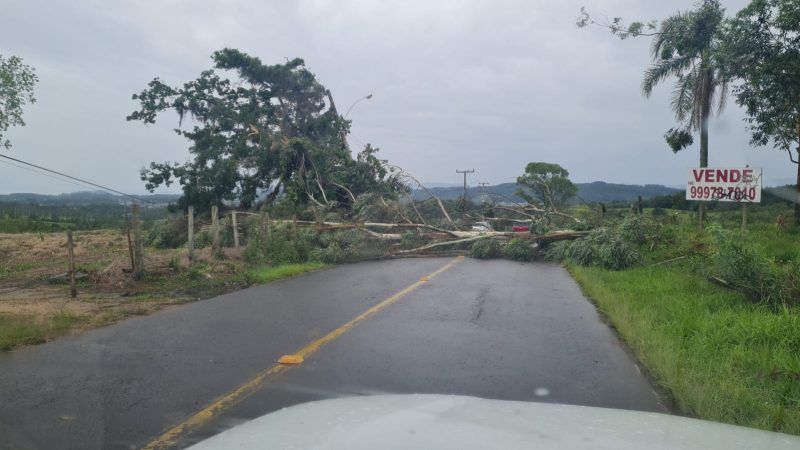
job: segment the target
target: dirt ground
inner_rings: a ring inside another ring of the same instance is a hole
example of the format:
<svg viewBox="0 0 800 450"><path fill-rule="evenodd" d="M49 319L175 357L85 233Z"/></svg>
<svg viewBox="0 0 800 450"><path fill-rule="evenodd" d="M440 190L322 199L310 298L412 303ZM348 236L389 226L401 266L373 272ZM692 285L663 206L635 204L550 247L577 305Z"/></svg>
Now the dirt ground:
<svg viewBox="0 0 800 450"><path fill-rule="evenodd" d="M116 230L74 232L74 243L78 297L70 298L66 275L68 265L65 233L42 233L0 234L0 314L43 318L65 313L85 319L80 321L88 327L121 319L128 315L146 314L170 305L191 301L233 289L242 282L237 277L240 255L232 249L226 249L226 258L220 262L212 260L209 249L197 250L197 263L190 268L187 252L183 249L173 250L145 248L145 266L147 274L143 280L134 280L129 270L131 265L127 236Z"/></svg>

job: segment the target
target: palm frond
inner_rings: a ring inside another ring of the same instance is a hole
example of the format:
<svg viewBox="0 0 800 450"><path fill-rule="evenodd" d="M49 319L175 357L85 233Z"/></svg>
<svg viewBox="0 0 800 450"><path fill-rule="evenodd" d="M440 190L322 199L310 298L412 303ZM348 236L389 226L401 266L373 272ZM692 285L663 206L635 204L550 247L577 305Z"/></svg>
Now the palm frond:
<svg viewBox="0 0 800 450"><path fill-rule="evenodd" d="M717 108L717 114L719 115L725 107L727 103L728 94L729 90L729 85L727 80L723 79L717 83L717 89L715 89L714 95L719 97L716 98Z"/></svg>
<svg viewBox="0 0 800 450"><path fill-rule="evenodd" d="M676 119L680 122L684 122L691 113L694 101L693 97L695 92L694 88L697 77L697 69L693 68L689 73L679 75L672 93L671 106L676 115Z"/></svg>
<svg viewBox="0 0 800 450"><path fill-rule="evenodd" d="M645 72L642 87L643 94L647 97L652 93L653 87L671 76L679 76L688 68L692 66L693 57L683 56L660 61L651 65Z"/></svg>
<svg viewBox="0 0 800 450"><path fill-rule="evenodd" d="M658 33L655 35L651 44L651 54L653 61L671 58L673 54L681 42L687 38L686 30L689 25L688 22L690 18L686 13L682 12L678 12L674 15L669 17L662 22Z"/></svg>

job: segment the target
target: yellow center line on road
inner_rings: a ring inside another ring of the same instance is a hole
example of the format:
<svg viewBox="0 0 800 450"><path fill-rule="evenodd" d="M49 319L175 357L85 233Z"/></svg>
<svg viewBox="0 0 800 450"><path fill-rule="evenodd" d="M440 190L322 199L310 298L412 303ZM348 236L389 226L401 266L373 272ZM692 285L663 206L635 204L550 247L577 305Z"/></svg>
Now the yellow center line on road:
<svg viewBox="0 0 800 450"><path fill-rule="evenodd" d="M167 449L175 446L180 438L200 428L225 411L253 394L269 379L294 367L293 365L276 364L251 379L233 390L220 397L184 421L170 429L163 434L146 445L143 450ZM459 256L434 272L421 278L417 281L368 309L358 316L324 336L310 343L293 354L306 359L325 345L335 340L360 323L399 300L441 273L447 270L465 257Z"/></svg>

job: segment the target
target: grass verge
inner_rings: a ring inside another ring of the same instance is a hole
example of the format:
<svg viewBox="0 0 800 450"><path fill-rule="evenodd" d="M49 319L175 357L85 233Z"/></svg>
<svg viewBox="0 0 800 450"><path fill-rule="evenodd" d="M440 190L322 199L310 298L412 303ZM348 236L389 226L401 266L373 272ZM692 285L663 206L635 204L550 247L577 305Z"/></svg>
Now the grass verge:
<svg viewBox="0 0 800 450"><path fill-rule="evenodd" d="M795 309L784 309L778 312L748 302L742 294L713 286L700 276L678 269L659 267L643 267L620 271L611 271L593 267L570 267L570 271L588 296L592 298L664 390L671 395L680 413L692 417L800 435L800 312Z"/></svg>
<svg viewBox="0 0 800 450"><path fill-rule="evenodd" d="M326 267L325 263L310 263L288 264L273 266L264 266L248 269L248 280L253 284L262 284L297 275L320 269Z"/></svg>
<svg viewBox="0 0 800 450"><path fill-rule="evenodd" d="M18 345L34 344L41 343L54 338L74 328L86 324L86 318L68 313L61 313L46 317L38 317L30 315L20 315L0 314L0 350L6 351Z"/></svg>

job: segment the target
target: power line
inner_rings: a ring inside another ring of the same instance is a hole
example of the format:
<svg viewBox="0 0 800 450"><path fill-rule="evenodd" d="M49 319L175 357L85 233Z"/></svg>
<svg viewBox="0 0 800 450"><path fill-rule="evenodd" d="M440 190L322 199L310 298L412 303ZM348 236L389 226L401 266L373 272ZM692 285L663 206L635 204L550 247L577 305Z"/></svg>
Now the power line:
<svg viewBox="0 0 800 450"><path fill-rule="evenodd" d="M68 183L85 189L85 186L81 184L61 178L42 172L23 166L19 165L6 161L0 160L0 164L1 163L24 170L41 175L63 182Z"/></svg>
<svg viewBox="0 0 800 450"><path fill-rule="evenodd" d="M82 179L57 171L11 157L6 155L0 154L0 157L42 170L89 185L111 192L134 199L138 201L142 201L153 204L155 203L126 193Z"/></svg>

